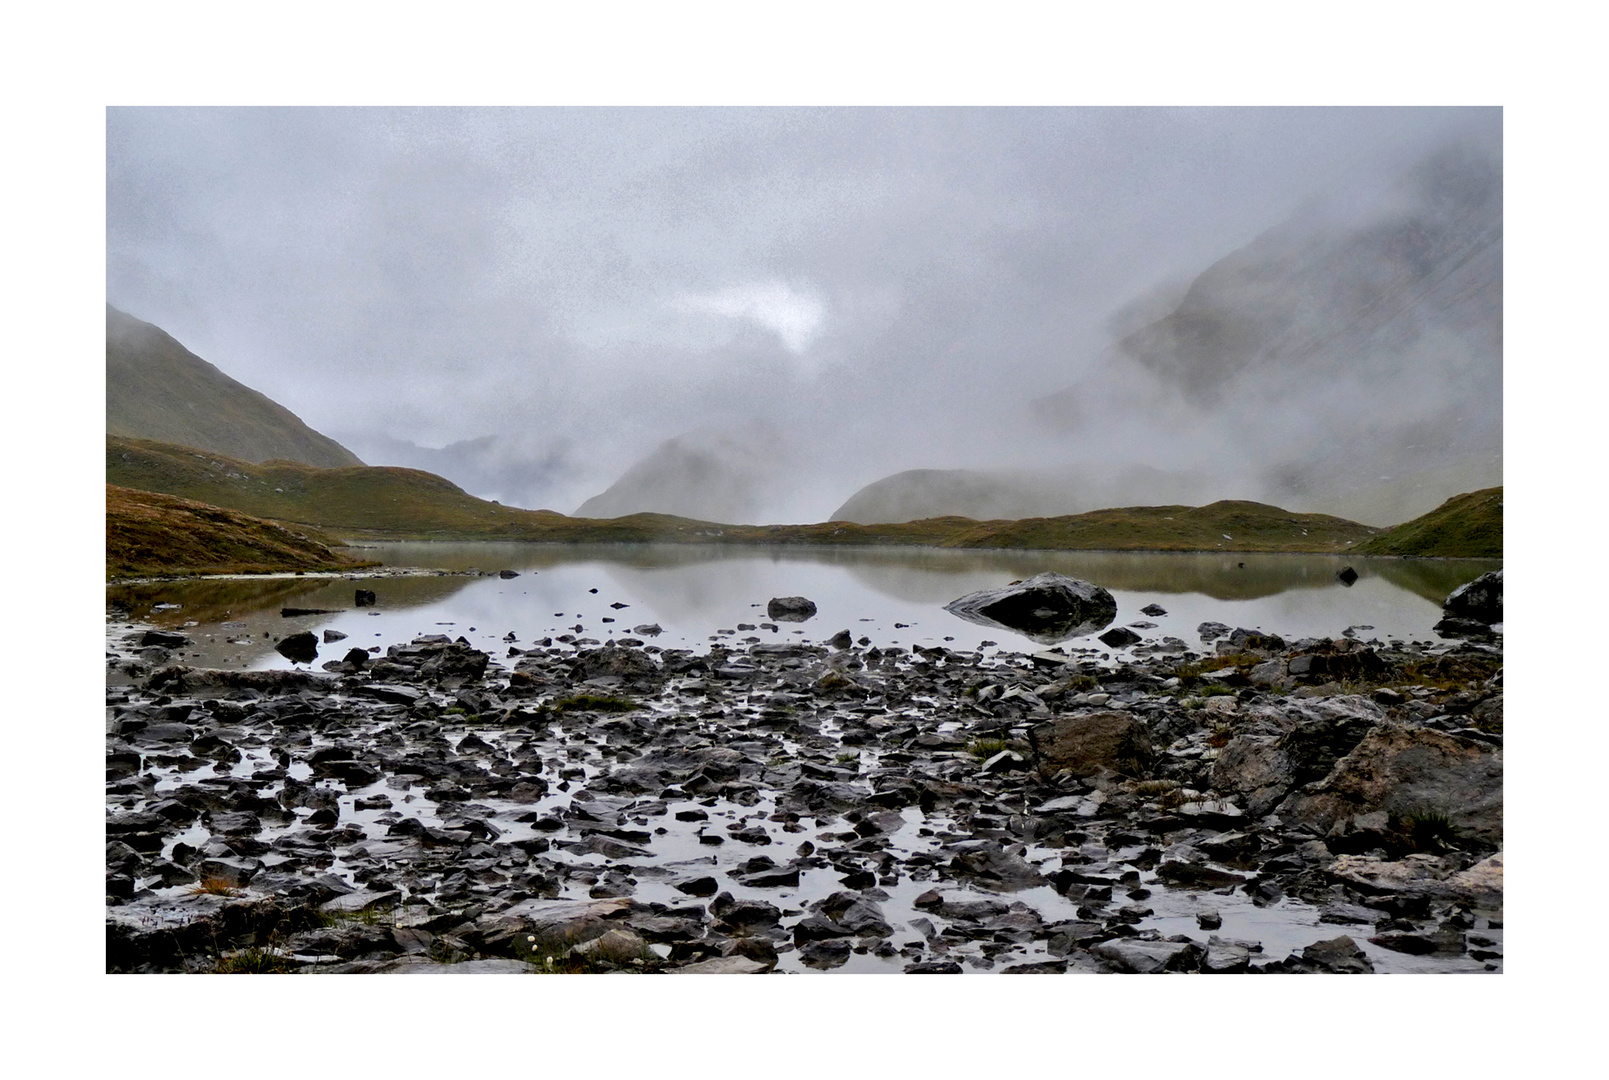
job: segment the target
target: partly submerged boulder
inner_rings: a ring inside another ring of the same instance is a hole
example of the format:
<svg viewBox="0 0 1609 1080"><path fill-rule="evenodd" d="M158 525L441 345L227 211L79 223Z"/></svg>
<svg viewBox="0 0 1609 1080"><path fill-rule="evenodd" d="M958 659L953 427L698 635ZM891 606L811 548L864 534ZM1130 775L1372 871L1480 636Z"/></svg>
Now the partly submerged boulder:
<svg viewBox="0 0 1609 1080"><path fill-rule="evenodd" d="M779 621L803 622L817 614L817 606L810 599L800 596L772 598L767 605L767 617Z"/></svg>
<svg viewBox="0 0 1609 1080"><path fill-rule="evenodd" d="M1008 629L1047 644L1093 633L1110 624L1118 613L1115 600L1105 588L1061 574L1046 572L1001 588L978 591L959 598L946 606L947 611L975 624Z"/></svg>
<svg viewBox="0 0 1609 1080"><path fill-rule="evenodd" d="M1496 570L1482 575L1454 590L1443 603L1443 612L1448 618L1469 620L1489 625L1503 622L1503 570Z"/></svg>

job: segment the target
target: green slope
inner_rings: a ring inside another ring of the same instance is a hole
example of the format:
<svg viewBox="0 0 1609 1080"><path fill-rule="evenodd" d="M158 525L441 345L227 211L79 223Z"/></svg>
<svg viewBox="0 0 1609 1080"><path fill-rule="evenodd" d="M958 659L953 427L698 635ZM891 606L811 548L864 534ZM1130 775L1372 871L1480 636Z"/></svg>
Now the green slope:
<svg viewBox="0 0 1609 1080"><path fill-rule="evenodd" d="M561 542L794 543L834 546L889 544L965 548L1256 551L1349 553L1378 530L1325 515L1297 514L1257 503L1225 501L1205 506L1130 507L1062 517L982 522L956 516L869 527L842 521L803 525L734 526L645 513L607 520L572 518L550 511L516 509L477 499L442 478L418 470L384 467L321 469L283 461L256 465L186 447L108 436L106 466L108 483L174 495L258 516L311 525L347 537L506 539Z"/></svg>
<svg viewBox="0 0 1609 1080"><path fill-rule="evenodd" d="M198 447L250 462L282 459L326 467L359 466L362 462L342 445L311 429L287 409L228 376L189 351L164 331L107 305L106 416L108 434Z"/></svg>
<svg viewBox="0 0 1609 1080"><path fill-rule="evenodd" d="M1358 549L1361 554L1399 556L1501 558L1503 553L1503 487L1493 487L1453 497L1431 512L1385 531Z"/></svg>

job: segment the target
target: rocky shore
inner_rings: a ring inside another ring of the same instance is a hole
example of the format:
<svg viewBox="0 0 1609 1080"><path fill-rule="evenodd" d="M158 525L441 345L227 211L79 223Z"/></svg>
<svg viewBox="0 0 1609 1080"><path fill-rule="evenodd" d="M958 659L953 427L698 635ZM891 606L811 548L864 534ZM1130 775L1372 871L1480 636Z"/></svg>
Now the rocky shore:
<svg viewBox="0 0 1609 1080"><path fill-rule="evenodd" d="M957 973L1498 971L1502 966L1502 641L1378 643L1359 627L1332 639L1295 640L1205 622L1199 639L1130 642L1112 658L1074 647L1029 653L869 646L841 632L824 643L764 641L747 625L701 651L655 647L650 626L614 639L514 639L499 657L443 635L347 653L317 671L215 671L169 663L183 635L123 625L109 630L107 669L106 967L109 972L750 972L819 970Z"/></svg>

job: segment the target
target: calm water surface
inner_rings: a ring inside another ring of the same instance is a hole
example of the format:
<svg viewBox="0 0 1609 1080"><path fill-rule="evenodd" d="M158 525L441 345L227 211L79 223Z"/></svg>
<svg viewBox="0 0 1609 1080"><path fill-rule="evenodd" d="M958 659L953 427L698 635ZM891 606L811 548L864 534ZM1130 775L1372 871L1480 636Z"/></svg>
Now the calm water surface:
<svg viewBox="0 0 1609 1080"><path fill-rule="evenodd" d="M1046 570L1098 583L1112 592L1120 609L1113 625L1156 624L1139 628L1143 646L1172 636L1200 650L1196 626L1207 620L1295 637L1336 636L1351 626L1362 639L1434 641L1441 600L1458 585L1502 564L1496 560L1404 560L1263 554L958 551L902 548L852 549L401 542L367 545L363 553L391 567L452 570L455 575L359 578L355 575L231 579L108 587L109 618L184 629L197 643L182 659L207 666L278 668L293 666L272 649L273 640L302 630L343 632L347 639L321 646L319 661L337 659L352 647L386 646L428 633L462 637L500 658L513 645L566 634L602 642L632 634L634 627L656 623L663 632L647 640L666 648L701 648L713 641L823 640L844 629L877 645L938 645L1031 652L1046 647L1014 632L970 624L943 610L945 604L973 590L996 587ZM765 626L767 600L793 594L813 599L820 613L806 623ZM1118 656L1090 636L1064 642L1062 648ZM283 607L331 609L332 614L281 617ZM355 588L376 592L375 608L354 607ZM1360 575L1349 588L1335 578L1348 565ZM1168 614L1146 617L1140 609L1155 603ZM495 576L504 569L519 571L516 578Z"/></svg>

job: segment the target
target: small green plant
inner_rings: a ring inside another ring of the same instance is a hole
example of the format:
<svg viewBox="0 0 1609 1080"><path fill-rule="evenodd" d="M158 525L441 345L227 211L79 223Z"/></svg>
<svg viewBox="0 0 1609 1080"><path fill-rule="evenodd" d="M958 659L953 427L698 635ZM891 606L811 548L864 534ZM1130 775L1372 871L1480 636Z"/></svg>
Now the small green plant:
<svg viewBox="0 0 1609 1080"><path fill-rule="evenodd" d="M443 715L462 715L466 713L466 709L460 706L453 706L443 710Z"/></svg>
<svg viewBox="0 0 1609 1080"><path fill-rule="evenodd" d="M837 755L834 761L840 765L859 762L860 756L858 752L844 752Z"/></svg>
<svg viewBox="0 0 1609 1080"><path fill-rule="evenodd" d="M986 760L1007 749L1006 741L998 738L980 738L968 743L967 750L971 755L980 760Z"/></svg>
<svg viewBox="0 0 1609 1080"><path fill-rule="evenodd" d="M1200 689L1200 697L1207 698L1221 696L1236 696L1236 691L1229 687L1218 684L1211 684Z"/></svg>
<svg viewBox="0 0 1609 1080"><path fill-rule="evenodd" d="M1230 725L1224 723L1214 724L1209 732L1207 740L1209 747L1220 749L1225 746L1231 737L1232 731Z"/></svg>

